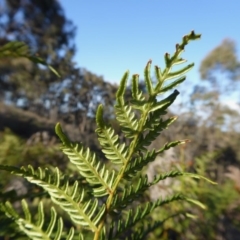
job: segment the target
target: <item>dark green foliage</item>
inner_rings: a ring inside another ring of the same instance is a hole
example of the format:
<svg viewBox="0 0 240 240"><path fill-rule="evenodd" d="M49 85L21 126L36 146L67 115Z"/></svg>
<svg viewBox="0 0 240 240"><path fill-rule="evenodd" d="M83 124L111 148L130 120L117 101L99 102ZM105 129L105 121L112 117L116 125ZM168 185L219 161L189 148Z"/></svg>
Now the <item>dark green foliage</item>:
<svg viewBox="0 0 240 240"><path fill-rule="evenodd" d="M240 75L240 63L237 57L236 44L233 40L229 39L225 39L222 43L210 52L203 60L200 66L200 70L201 78L207 80L213 80L214 75L213 74L216 70L220 70L222 73L226 71L230 78L230 79L235 80L239 80Z"/></svg>
<svg viewBox="0 0 240 240"><path fill-rule="evenodd" d="M74 67L71 59L72 59L75 49L72 39L75 34L75 28L70 21L66 19L64 12L59 2L55 0L31 0L21 1L1 0L1 12L0 16L1 22L0 26L2 32L0 40L0 47L11 41L16 41L23 42L28 45L34 54L29 61L23 58L16 59L10 58L6 58L2 61L0 66L1 72L0 83L2 100L7 100L16 106L18 100L24 101L24 106L22 106L38 113L43 107L42 100L50 97L49 86L54 82L58 82L64 80L70 73L74 71ZM44 67L40 67L35 63L41 61L45 59L47 64L59 69L62 79L56 79L49 69ZM25 53L28 52L25 47L17 48L22 52L25 48ZM5 96L11 90L11 96Z"/></svg>

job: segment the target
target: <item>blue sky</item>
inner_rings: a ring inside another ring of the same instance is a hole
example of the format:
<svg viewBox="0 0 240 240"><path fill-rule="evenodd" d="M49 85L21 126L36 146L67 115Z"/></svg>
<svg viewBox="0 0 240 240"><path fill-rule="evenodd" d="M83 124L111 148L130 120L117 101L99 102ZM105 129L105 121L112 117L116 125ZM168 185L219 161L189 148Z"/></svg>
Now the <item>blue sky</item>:
<svg viewBox="0 0 240 240"><path fill-rule="evenodd" d="M203 34L201 40L192 42L188 45L185 52L182 56L190 62L195 62L195 68L188 73L188 79L185 84L193 83L199 79L198 69L201 61L206 55L211 50L221 43L224 38L230 38L236 41L238 47L240 44L240 33L239 29L240 19L239 13L240 5L240 0L220 0L216 1L204 0L186 1L148 0L95 0L79 1L59 0L63 7L68 18L73 21L77 28L77 35L75 39L77 50L75 60L78 66L83 67L98 75L102 75L105 80L118 83L125 71L129 69L131 74L139 73L143 77L143 69L150 58L154 64L164 68L163 56L165 52L173 53L175 44L181 41L182 36L193 30L197 33Z"/></svg>

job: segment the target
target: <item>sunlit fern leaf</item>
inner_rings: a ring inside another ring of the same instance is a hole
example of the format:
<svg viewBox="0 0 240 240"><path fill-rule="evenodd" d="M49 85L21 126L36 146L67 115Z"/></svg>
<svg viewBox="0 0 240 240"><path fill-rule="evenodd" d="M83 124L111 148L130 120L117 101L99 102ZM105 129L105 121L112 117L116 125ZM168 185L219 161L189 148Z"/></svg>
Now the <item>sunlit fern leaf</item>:
<svg viewBox="0 0 240 240"><path fill-rule="evenodd" d="M70 146L65 147L65 146L62 147L62 151L66 154L71 162L72 163L76 166L82 176L85 177L88 182L92 185L94 196L99 197L101 197L109 194L113 191L112 190L113 183L116 177L116 172L112 170L111 171L106 169L106 165L101 162L96 156L94 152L92 155L88 147L86 151L81 145L81 144L74 143L69 147Z"/></svg>
<svg viewBox="0 0 240 240"><path fill-rule="evenodd" d="M105 154L106 158L113 162L115 164L119 164L123 165L126 161L126 157L128 153L128 149L125 143L121 144L120 144L118 135L115 135L114 129L110 126L106 126L102 118L103 114L103 109L102 105L99 105L96 116L96 120L98 127L96 131L98 134L98 139L100 144L102 148L102 152Z"/></svg>
<svg viewBox="0 0 240 240"><path fill-rule="evenodd" d="M138 120L136 117L132 107L130 105L126 104L127 105L115 105L115 108L116 118L118 121L121 127L122 131L125 135L125 137L129 138L133 138L136 135L138 127Z"/></svg>
<svg viewBox="0 0 240 240"><path fill-rule="evenodd" d="M66 240L72 240L74 236L74 228L72 227L69 232L68 236L67 236Z"/></svg>
<svg viewBox="0 0 240 240"><path fill-rule="evenodd" d="M152 85L152 81L150 76L151 72L150 73L151 67L151 65L152 61L150 60L147 64L144 71L144 77L148 93L149 93L149 96L152 96L154 92L153 86Z"/></svg>
<svg viewBox="0 0 240 240"><path fill-rule="evenodd" d="M157 110L161 110L163 111L167 109L175 100L179 93L177 90L173 90L175 91L166 98L158 102L152 104L150 110L150 112L153 112Z"/></svg>
<svg viewBox="0 0 240 240"><path fill-rule="evenodd" d="M61 182L61 178L58 167L57 169L56 167L54 173L48 169L43 170L40 166L36 171L29 164L28 168L20 168L0 165L0 169L9 171L13 174L21 176L25 178L30 182L42 187L42 188L46 190L51 197L52 201L68 213L72 221L82 226L89 227L92 231L96 230L96 226L101 217L104 213L105 209L104 205L98 210L98 199L90 200L85 201L85 193L84 189L79 188L79 185L77 181L74 182L73 186L69 186L69 182L67 178L63 178Z"/></svg>
<svg viewBox="0 0 240 240"><path fill-rule="evenodd" d="M130 100L132 110L133 109L140 110L141 112L145 112L145 108L147 104L147 99L146 101L144 97L143 99L136 100L134 99Z"/></svg>
<svg viewBox="0 0 240 240"><path fill-rule="evenodd" d="M163 86L160 91L159 94L165 93L166 92L172 89L180 84L185 81L186 77L184 76L182 77L181 77L178 79L174 81L169 84Z"/></svg>
<svg viewBox="0 0 240 240"><path fill-rule="evenodd" d="M186 35L182 38L182 43L176 45L176 50L172 57L170 57L170 54L166 53L165 56L165 61L166 67L162 73L159 68L155 66L155 71L157 79L158 79L158 83L155 89L157 92L161 93L161 90L163 82L168 79L175 78L182 75L188 71L192 68L194 64L191 64L179 70L180 71L171 72L171 70L174 65L181 64L187 61L183 60L185 59L180 58L181 53L183 52L185 47L188 43L190 41L195 40L200 38L202 36L199 34L195 34L194 30L190 34Z"/></svg>
<svg viewBox="0 0 240 240"><path fill-rule="evenodd" d="M193 68L194 64L192 64L194 63L190 64L185 67L184 67L181 69L177 71L168 73L165 79L165 81L168 80L172 79L177 78L185 74ZM173 63L174 65L174 62Z"/></svg>
<svg viewBox="0 0 240 240"><path fill-rule="evenodd" d="M51 216L50 221L48 227L44 231L43 226L44 221L45 223L45 217L43 209L43 205L41 201L38 208L38 219L40 219L35 224L32 220L32 217L26 201L22 199L22 206L25 217L24 218L20 217L16 211L15 211L10 203L11 202L6 202L3 206L5 210L5 214L10 218L14 220L19 227L30 239L35 240L60 240L62 235L64 235L63 228L63 223L61 218L57 218L57 214L54 208L52 206L51 211ZM72 240L74 235L74 229L71 229L68 236L68 240Z"/></svg>
<svg viewBox="0 0 240 240"><path fill-rule="evenodd" d="M92 185L93 191L94 196L99 197L110 194L112 190L113 183L116 177L116 173L113 169L112 171L106 169L106 165L104 164L97 158L95 153L91 153L89 148L85 149L84 148L81 143L71 143L67 137L62 131L60 124L58 123L55 128L57 134L63 142L62 150L68 157L71 163L73 163L77 168L82 176Z"/></svg>
<svg viewBox="0 0 240 240"><path fill-rule="evenodd" d="M161 89L162 87L162 85L164 81L162 73L161 68L157 66L154 67L155 72L155 76L157 80L157 84L158 83L155 89Z"/></svg>
<svg viewBox="0 0 240 240"><path fill-rule="evenodd" d="M118 104L123 105L124 105L124 96L126 89L128 79L129 75L129 74L128 70L123 76L120 82L119 87L116 93L116 100Z"/></svg>
<svg viewBox="0 0 240 240"><path fill-rule="evenodd" d="M16 236L22 236L23 234L19 229L16 223L10 218L5 215L4 210L4 203L7 201L0 201L0 236L8 236L14 238L14 237L17 238Z"/></svg>
<svg viewBox="0 0 240 240"><path fill-rule="evenodd" d="M148 202L142 206L138 206L134 211L131 209L127 211L124 211L126 216L126 217L116 221L111 227L115 229L111 231L116 233L113 239L119 237L134 226L140 221L141 221L149 214L154 211L157 207L165 205L175 201L184 200L186 199L183 195L177 194L174 195L169 197L165 199L160 199L153 203L154 202Z"/></svg>
<svg viewBox="0 0 240 240"><path fill-rule="evenodd" d="M142 91L139 90L139 76L140 75L136 74L132 76L132 94L133 100L142 101L146 100L145 99L145 97L143 95Z"/></svg>
<svg viewBox="0 0 240 240"><path fill-rule="evenodd" d="M138 125L138 121L133 110L131 106L125 103L124 98L124 94L125 94L128 76L128 72L126 73L125 73L120 83L119 88L116 94L116 101L115 110L116 118L122 128L122 132L126 135L124 136L128 138L133 138L135 135L137 131Z"/></svg>

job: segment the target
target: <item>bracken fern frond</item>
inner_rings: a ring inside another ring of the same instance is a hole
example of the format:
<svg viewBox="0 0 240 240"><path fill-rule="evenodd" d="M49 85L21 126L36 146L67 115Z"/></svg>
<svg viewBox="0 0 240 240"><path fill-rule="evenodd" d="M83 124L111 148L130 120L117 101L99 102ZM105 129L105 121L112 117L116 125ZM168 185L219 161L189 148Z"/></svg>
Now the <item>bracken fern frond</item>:
<svg viewBox="0 0 240 240"><path fill-rule="evenodd" d="M76 180L73 185L69 187L69 182L66 177L61 180L61 178L58 167L57 169L56 167L54 173L48 169L43 170L40 166L36 171L29 164L28 168L21 168L6 166L0 166L0 169L9 171L13 174L24 177L30 182L42 187L45 191L46 190L51 197L52 201L68 213L73 222L82 226L89 227L93 231L97 229L97 224L101 217L104 212L104 205L98 210L98 203L97 199L91 200L90 199L86 200L84 195L86 194L84 189L79 189L79 185Z"/></svg>
<svg viewBox="0 0 240 240"><path fill-rule="evenodd" d="M167 52L164 57L166 67L163 71L155 65L156 84L151 80L151 59L147 64L144 71L144 77L147 94L140 90L139 75L134 73L131 82L131 99L126 100L125 94L128 88L127 82L129 77L129 72L124 73L116 94L116 103L114 107L117 120L121 128L122 136L116 134L113 127L104 121L104 108L102 104L98 106L96 114L97 127L96 131L101 148L109 164L102 161L96 154L79 142L71 142L58 123L55 128L56 133L62 142L62 152L68 156L70 161L76 168L81 176L88 183L87 187L83 187L80 182L76 181L72 184L66 176L61 174L57 167L52 171L40 168L34 170L32 166L20 168L0 165L0 170L8 171L13 174L22 176L30 182L42 187L50 196L54 203L67 212L77 229L89 231L94 240L141 239L158 226L162 225L167 219L149 225L145 225L146 217L157 208L176 201L187 201L202 208L206 207L196 200L181 194L176 194L164 199L159 199L154 202L141 202L145 193L150 187L167 178L173 178L182 176L203 179L213 183L209 180L199 175L174 170L157 175L149 182L147 176L143 176L143 168L149 163L155 160L158 155L173 147L187 142L190 140L179 140L170 142L158 149L153 149L149 147L156 138L176 120L176 116L163 119L169 107L179 95L179 91L174 88L185 80L184 74L190 70L194 64L190 64L176 71L172 71L173 66L186 62L180 56L188 42L201 37L193 32L183 37L182 42L176 45L176 52L171 56ZM38 220L34 223L26 201L22 200L22 207L25 217L21 218L9 202L1 203L1 210L4 209L5 214L16 222L21 230L32 239L36 240L45 239L73 239L78 232L73 227L67 235L63 230L63 222L61 218L57 218L56 210L52 207L50 222L45 230L46 225L42 202L39 206ZM21 54L21 45L10 45L20 51L16 56L25 56L31 60L29 53ZM167 97L160 99L169 90L173 91ZM119 139L127 139L130 143L129 145ZM85 239L81 234L78 239ZM1 50L5 50L0 48L0 58Z"/></svg>
<svg viewBox="0 0 240 240"><path fill-rule="evenodd" d="M43 228L44 224L45 222L46 224L44 212L43 204L41 201L38 207L38 220L35 222L32 221L32 216L29 209L27 202L24 200L21 201L23 211L25 216L24 218L19 216L19 215L13 208L10 202L6 202L5 204L1 204L1 207L5 210L5 214L10 218L14 220L19 227L21 231L22 231L30 238L36 240L49 240L53 239L56 240L60 240L63 235L66 239L71 240L73 239L74 233L74 228L71 228L68 234L66 234L63 230L63 222L61 218L57 219L57 215L56 211L52 206L51 211L51 217L49 223L49 224L46 229Z"/></svg>

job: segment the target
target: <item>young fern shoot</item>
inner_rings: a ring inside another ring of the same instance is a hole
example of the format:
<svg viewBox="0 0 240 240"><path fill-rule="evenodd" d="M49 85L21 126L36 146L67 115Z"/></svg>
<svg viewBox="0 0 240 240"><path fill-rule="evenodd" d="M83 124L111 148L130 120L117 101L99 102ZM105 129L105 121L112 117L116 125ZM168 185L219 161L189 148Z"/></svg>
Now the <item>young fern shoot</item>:
<svg viewBox="0 0 240 240"><path fill-rule="evenodd" d="M163 120L163 116L169 107L180 93L174 88L185 80L185 75L195 64L190 64L176 71L172 71L173 66L187 62L180 57L189 41L199 39L200 35L193 32L183 37L182 42L176 45L176 52L172 55L165 53L165 62L166 66L163 71L155 65L156 85L150 77L152 61L148 62L144 71L144 77L147 95L142 92L139 87L139 74L132 75L131 88L132 97L130 101L126 101L125 95L129 73L125 73L120 83L116 96L116 103L114 107L117 121L121 127L121 132L130 143L121 142L119 137L111 126L104 121L104 108L102 104L98 106L96 117L98 139L103 153L110 164L103 162L88 148L84 147L82 143L71 142L58 123L55 130L62 142L62 150L68 157L70 161L76 168L81 176L85 178L89 185L88 193L81 187L81 183L76 180L72 186L67 177L63 177L57 167L54 171L40 169L34 170L31 166L19 168L8 166L0 166L0 169L5 170L17 175L21 175L29 181L42 187L48 192L52 200L68 214L75 226L88 230L89 234L82 236L80 231L73 228L69 231L64 232L61 217L54 236L53 232L56 220L56 211L51 209L53 216L47 230L42 229L44 218L42 204L39 212L40 220L36 228L32 227L30 232L25 224L34 224L27 213L27 223L23 221L13 209L10 203L1 203L2 211L12 218L31 239L61 239L61 234L69 239L91 239L95 240L128 239L143 239L149 232L163 224L166 219L150 224L145 224L144 219L158 207L177 201L188 201L203 208L203 204L182 194L175 194L165 199L160 199L155 202L146 202L136 205L135 203L150 187L167 178L174 178L180 176L185 176L204 179L211 182L211 181L201 176L176 170L157 175L151 183L146 176L142 176L143 168L150 162L154 161L157 156L170 148L186 142L188 140L179 140L167 143L161 149L149 149L149 145L158 137L161 132L169 127L177 118L173 117ZM159 101L158 96L172 90L167 97ZM28 213L27 203L23 201L23 207ZM175 213L170 217L174 217L182 213ZM43 238L35 236L48 236Z"/></svg>

